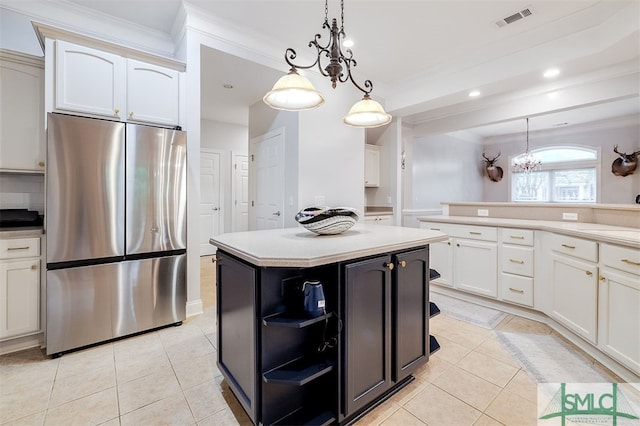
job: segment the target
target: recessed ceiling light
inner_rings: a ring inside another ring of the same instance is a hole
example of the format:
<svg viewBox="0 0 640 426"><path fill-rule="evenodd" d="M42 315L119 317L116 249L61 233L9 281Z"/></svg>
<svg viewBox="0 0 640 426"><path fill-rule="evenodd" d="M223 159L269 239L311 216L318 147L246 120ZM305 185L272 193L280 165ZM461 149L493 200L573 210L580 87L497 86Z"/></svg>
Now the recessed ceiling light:
<svg viewBox="0 0 640 426"><path fill-rule="evenodd" d="M476 90L472 90L474 91L469 92L469 97L476 97L480 95L481 94L480 91Z"/></svg>
<svg viewBox="0 0 640 426"><path fill-rule="evenodd" d="M351 39L344 39L343 44L344 47L346 48L350 48L354 46L354 41Z"/></svg>
<svg viewBox="0 0 640 426"><path fill-rule="evenodd" d="M223 84L223 87L226 89L233 89L234 86L231 84Z"/></svg>
<svg viewBox="0 0 640 426"><path fill-rule="evenodd" d="M543 75L546 78L552 78L558 76L560 72L560 70L556 68L552 68L547 70L546 70Z"/></svg>

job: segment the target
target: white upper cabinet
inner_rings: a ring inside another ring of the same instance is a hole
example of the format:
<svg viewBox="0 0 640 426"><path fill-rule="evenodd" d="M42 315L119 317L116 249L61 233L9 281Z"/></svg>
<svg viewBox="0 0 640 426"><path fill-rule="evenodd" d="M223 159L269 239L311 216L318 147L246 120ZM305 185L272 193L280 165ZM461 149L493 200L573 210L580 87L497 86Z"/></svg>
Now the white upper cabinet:
<svg viewBox="0 0 640 426"><path fill-rule="evenodd" d="M33 172L43 173L45 164L44 129L43 113L44 109L44 64L43 59L9 51L0 51L0 171Z"/></svg>
<svg viewBox="0 0 640 426"><path fill-rule="evenodd" d="M56 44L55 79L55 108L58 110L94 114L114 118L121 118L125 112L126 92L126 59L114 54L58 40Z"/></svg>
<svg viewBox="0 0 640 426"><path fill-rule="evenodd" d="M175 126L180 124L180 72L175 70L124 57L119 55L63 41L56 40L54 108L58 111L100 116L118 120Z"/></svg>
<svg viewBox="0 0 640 426"><path fill-rule="evenodd" d="M165 124L178 124L179 120L180 89L179 78L181 74L177 71L145 63L131 59L127 59L127 120Z"/></svg>

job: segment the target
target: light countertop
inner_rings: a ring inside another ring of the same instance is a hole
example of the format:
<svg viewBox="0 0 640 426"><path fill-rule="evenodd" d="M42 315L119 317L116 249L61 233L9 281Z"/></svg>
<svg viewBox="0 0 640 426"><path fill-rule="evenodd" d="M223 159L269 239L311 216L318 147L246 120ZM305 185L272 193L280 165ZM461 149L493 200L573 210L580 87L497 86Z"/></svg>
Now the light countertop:
<svg viewBox="0 0 640 426"><path fill-rule="evenodd" d="M17 238L21 238L38 237L42 236L44 232L42 226L36 226L32 227L18 227L0 228L0 239Z"/></svg>
<svg viewBox="0 0 640 426"><path fill-rule="evenodd" d="M640 228L623 227L601 224L577 222L567 222L536 220L519 219L455 216L443 216L425 216L417 219L422 222L432 222L474 225L519 228L547 231L589 239L597 241L628 246L640 249Z"/></svg>
<svg viewBox="0 0 640 426"><path fill-rule="evenodd" d="M385 253L419 247L448 239L444 233L423 229L378 225L357 224L340 235L317 235L301 227L256 231L229 233L216 236L210 239L210 243L218 248L260 267L312 267Z"/></svg>

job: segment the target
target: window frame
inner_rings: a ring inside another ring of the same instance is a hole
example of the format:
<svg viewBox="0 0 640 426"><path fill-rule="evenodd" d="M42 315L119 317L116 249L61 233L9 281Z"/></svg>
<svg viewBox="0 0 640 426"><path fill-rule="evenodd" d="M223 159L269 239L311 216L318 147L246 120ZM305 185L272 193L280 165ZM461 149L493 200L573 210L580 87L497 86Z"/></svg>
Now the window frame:
<svg viewBox="0 0 640 426"><path fill-rule="evenodd" d="M577 150L590 151L595 153L596 158L592 160L586 160L566 161L547 163L542 163L538 171L553 171L582 169L595 168L596 180L596 200L593 202L579 202L557 201L550 200L548 201L521 201L513 200L513 178L514 170L513 163L515 158L525 153L519 152L509 156L507 179L508 191L508 201L521 204L542 204L546 203L553 204L595 204L600 203L602 182L601 175L601 147L588 146L584 145L549 145L531 150L530 151L534 156L537 152L561 149L572 149ZM554 182L550 177L550 185ZM549 187L549 191L553 191L553 187Z"/></svg>

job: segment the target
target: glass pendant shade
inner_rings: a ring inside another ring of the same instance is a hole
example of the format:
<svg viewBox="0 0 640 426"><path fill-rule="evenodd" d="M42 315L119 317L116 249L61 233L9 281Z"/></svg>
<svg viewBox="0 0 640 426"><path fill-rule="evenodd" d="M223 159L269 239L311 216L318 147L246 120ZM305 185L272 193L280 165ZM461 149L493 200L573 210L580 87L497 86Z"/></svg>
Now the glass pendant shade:
<svg viewBox="0 0 640 426"><path fill-rule="evenodd" d="M367 128L383 126L391 122L392 116L385 112L380 103L370 98L367 93L360 101L353 105L348 114L343 119L344 123L350 126Z"/></svg>
<svg viewBox="0 0 640 426"><path fill-rule="evenodd" d="M298 74L296 70L292 68L289 73L283 76L278 80L270 91L263 97L263 101L272 108L290 111L297 111L313 109L318 107L323 104L325 100L321 93L317 91L310 81L306 78Z"/></svg>
<svg viewBox="0 0 640 426"><path fill-rule="evenodd" d="M529 117L526 120L527 127L526 136L526 148L525 153L519 156L514 159L513 167L516 172L521 172L527 174L539 170L541 166L541 161L535 158L529 151Z"/></svg>

